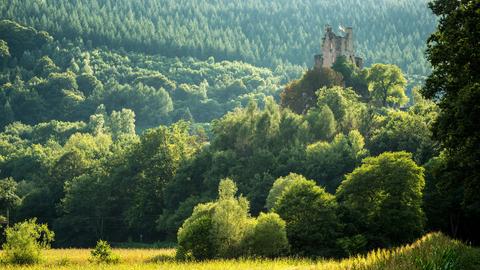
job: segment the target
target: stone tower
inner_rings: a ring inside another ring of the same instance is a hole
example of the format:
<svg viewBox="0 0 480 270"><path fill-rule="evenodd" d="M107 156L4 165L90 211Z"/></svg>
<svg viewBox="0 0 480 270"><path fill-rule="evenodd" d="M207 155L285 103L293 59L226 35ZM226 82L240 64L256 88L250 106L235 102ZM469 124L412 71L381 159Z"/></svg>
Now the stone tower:
<svg viewBox="0 0 480 270"><path fill-rule="evenodd" d="M345 56L349 61L353 63L359 68L363 68L363 59L355 56L354 42L353 37L353 29L350 27L344 28L346 29L340 28L344 31L344 36L337 36L333 31L331 25L325 25L325 34L322 40L321 50L322 54L318 55L315 55L315 68L331 68L333 64L339 56Z"/></svg>

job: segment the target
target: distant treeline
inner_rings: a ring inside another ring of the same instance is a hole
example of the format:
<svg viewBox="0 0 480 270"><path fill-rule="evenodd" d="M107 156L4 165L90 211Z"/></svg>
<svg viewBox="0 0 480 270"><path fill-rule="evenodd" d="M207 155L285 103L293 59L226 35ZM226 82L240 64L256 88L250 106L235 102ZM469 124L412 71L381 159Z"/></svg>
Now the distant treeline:
<svg viewBox="0 0 480 270"><path fill-rule="evenodd" d="M103 48L89 50L81 44L54 40L48 33L4 19L0 24L0 39L1 43L0 68L0 129L10 123L17 121L33 125L50 120L73 121L87 121L89 117L97 111L111 112L129 108L135 115L137 129L141 130L163 124L171 124L181 119L198 123L208 123L239 106L245 106L250 99L261 101L267 96L280 96L281 84L298 76L302 72L302 68L280 68L275 71L240 62L217 61L211 56L203 62L190 57L178 58L169 58L157 55L151 56L139 53L116 52Z"/></svg>
<svg viewBox="0 0 480 270"><path fill-rule="evenodd" d="M361 71L343 57L332 68L307 70L299 80L297 69L274 71L238 62L170 58L132 53L115 53L102 48L89 50L79 44L55 41L49 34L9 21L0 21L2 65L0 93L2 129L0 136L0 193L9 195L0 209L0 215L6 217L8 212L12 221L35 217L51 226L57 235L55 244L61 246L78 246L91 245L101 238L116 242L173 240L179 228L198 204L215 200L220 180L228 177L235 181L238 191L250 201L249 211L237 212L258 216L258 225L276 217L258 215L276 207L276 201L267 199L275 182L295 172L300 180L311 179L304 188L313 190L316 202L343 200L349 204L352 196L362 199L365 191L336 192L342 184L350 181L352 171L362 172L372 164L385 160L386 170L365 171L366 175L381 173L385 181L396 181L393 160L401 160L416 173L414 178L405 173L408 184L389 191L389 184L378 183L373 204L364 209L348 208L346 212L328 211L334 215L347 214L334 224L307 226L313 230L296 241L288 236L294 252L298 254L334 256L411 241L426 229L441 227L446 217L437 217L425 224L423 216L430 217L439 196L430 176L425 179L416 166L425 164L429 176L444 163L429 129L438 113L438 108L433 102L423 99L415 89L410 99L406 94L406 80L400 68L394 65L377 64ZM302 232L303 220L298 227L293 223L296 203L286 199L277 212L286 223L286 230ZM397 234L390 231L399 213L386 211L391 202L414 223ZM323 209L315 207L303 217L315 217ZM397 199L397 194L413 194L414 201ZM374 226L379 219L390 222L386 229ZM351 212L361 211L362 216L352 221ZM291 199L302 198L303 188ZM384 192L391 192L391 200L385 200ZM195 125L195 120L205 122L202 126ZM279 84L291 81L282 89ZM332 228L336 234L324 232ZM347 194L335 198L331 195ZM284 193L277 190L277 197Z"/></svg>
<svg viewBox="0 0 480 270"><path fill-rule="evenodd" d="M183 0L164 0L160 1L148 0L137 1L123 0L89 0L67 1L63 0L43 1L3 0L0 6L0 18L15 20L48 32L58 39L81 40L88 46L106 45L112 48L123 48L137 52L159 53L166 56L191 56L204 59L212 56L220 60L241 60L258 65L273 67L284 64L311 66L314 54L318 53L325 24L353 26L358 53L366 59L366 65L378 62L397 64L408 74L427 75L430 69L424 57L425 40L434 29L437 20L427 8L427 0L388 0L379 2L375 0L310 1L306 0L295 1L281 0L266 1L258 0L205 0L201 1Z"/></svg>

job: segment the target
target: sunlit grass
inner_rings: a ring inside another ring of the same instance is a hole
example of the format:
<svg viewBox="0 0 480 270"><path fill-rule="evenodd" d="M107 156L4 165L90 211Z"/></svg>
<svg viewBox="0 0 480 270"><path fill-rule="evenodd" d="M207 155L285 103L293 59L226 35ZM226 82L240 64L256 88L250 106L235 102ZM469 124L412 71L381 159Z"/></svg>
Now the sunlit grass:
<svg viewBox="0 0 480 270"><path fill-rule="evenodd" d="M412 244L393 249L382 249L371 252L365 256L358 256L338 261L334 260L321 260L315 261L307 259L283 258L273 260L255 259L227 260L217 260L201 262L175 262L175 249L114 249L114 253L118 254L121 260L119 264L111 265L101 265L89 262L90 250L86 249L57 249L44 251L44 261L38 265L28 266L19 266L0 264L0 269L10 270L25 269L35 270L46 269L62 269L66 270L79 269L104 269L109 270L118 269L122 270L131 269L137 270L170 269L174 270L189 269L198 270L215 269L230 269L234 270L245 269L293 270L298 269L321 270L350 270L411 269L431 270L438 269L446 270L461 269L480 269L480 250L469 247L458 241L452 240L438 233L429 234Z"/></svg>

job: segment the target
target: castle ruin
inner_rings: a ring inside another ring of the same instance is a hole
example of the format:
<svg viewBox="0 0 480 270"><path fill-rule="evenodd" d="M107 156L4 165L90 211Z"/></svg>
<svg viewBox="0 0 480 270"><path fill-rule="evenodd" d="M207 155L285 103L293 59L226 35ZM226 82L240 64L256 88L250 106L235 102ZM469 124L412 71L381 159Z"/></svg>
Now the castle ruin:
<svg viewBox="0 0 480 270"><path fill-rule="evenodd" d="M325 25L325 35L322 40L322 44L321 49L322 54L315 55L315 68L331 68L333 64L334 64L338 57L343 56L348 60L356 65L360 70L363 66L363 59L355 56L355 52L353 36L353 31L352 27L342 28L340 29L346 34L343 36L337 36L333 31L331 25Z"/></svg>

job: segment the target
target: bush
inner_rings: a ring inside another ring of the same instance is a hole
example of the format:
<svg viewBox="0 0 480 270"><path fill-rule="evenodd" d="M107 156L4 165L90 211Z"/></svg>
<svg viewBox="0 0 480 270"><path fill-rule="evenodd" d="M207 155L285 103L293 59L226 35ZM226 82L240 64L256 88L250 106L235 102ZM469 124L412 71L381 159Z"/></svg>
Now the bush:
<svg viewBox="0 0 480 270"><path fill-rule="evenodd" d="M243 197L235 198L233 193L232 195L222 196L222 190L220 189L219 199L215 204L212 216L212 234L215 244L217 256L221 258L232 258L242 256L242 242L250 223L249 208L249 202ZM220 187L221 187L225 180L221 182ZM228 180L234 185L233 181ZM236 192L236 185L234 189Z"/></svg>
<svg viewBox="0 0 480 270"><path fill-rule="evenodd" d="M288 243L285 230L285 223L277 214L261 214L258 220L250 217L249 212L248 201L242 197L234 197L237 190L234 182L228 178L220 182L219 189L219 197L217 201L198 205L194 208L192 215L187 219L179 230L177 236L178 242L177 259L186 260L201 260L217 258L236 258L249 255L269 257L279 255L288 250Z"/></svg>
<svg viewBox="0 0 480 270"><path fill-rule="evenodd" d="M120 258L116 255L112 253L111 248L107 241L101 240L99 240L96 245L96 246L91 252L91 257L90 261L92 262L101 263L105 263L109 264L118 263Z"/></svg>
<svg viewBox="0 0 480 270"><path fill-rule="evenodd" d="M423 168L419 166L413 161L411 153L401 152L386 152L376 157L370 157L363 160L362 165L346 176L337 192L337 199L341 207L340 210L343 222L348 230L344 232L347 236L361 234L366 237L368 243L365 247L369 249L385 246L399 245L414 240L422 234L425 219L422 207L422 201L424 182Z"/></svg>
<svg viewBox="0 0 480 270"><path fill-rule="evenodd" d="M219 185L219 197L217 201L196 206L191 216L187 219L179 230L177 235L179 246L177 253L177 258L182 259L193 259L198 260L211 259L215 257L222 258L230 258L242 255L242 242L247 226L249 220L248 207L248 202L244 197L237 198L235 195L237 188L234 182L229 179L223 179Z"/></svg>
<svg viewBox="0 0 480 270"><path fill-rule="evenodd" d="M251 245L250 254L262 257L274 257L287 253L289 248L286 231L286 225L285 221L281 219L279 215L275 213L269 213L267 214L261 213L257 220L256 224L253 231Z"/></svg>
<svg viewBox="0 0 480 270"><path fill-rule="evenodd" d="M194 213L190 218L186 220L183 226L179 229L178 236L178 242L179 248L177 249L176 258L180 260L190 260L194 259L201 260L209 259L215 257L215 250L213 240L211 235L212 225L212 219L206 212L200 213L204 207L209 207L205 205L199 205L194 209Z"/></svg>
<svg viewBox="0 0 480 270"><path fill-rule="evenodd" d="M4 251L4 255L7 262L17 264L31 264L38 263L41 259L41 249L48 249L54 237L54 233L48 229L47 224L37 224L35 219L31 219L23 222L17 223L12 227L8 227L5 231L6 239L6 243L2 245Z"/></svg>
<svg viewBox="0 0 480 270"><path fill-rule="evenodd" d="M310 180L300 180L284 191L278 200L273 210L286 222L286 227L288 240L291 245L293 253L304 256L317 256L330 257L339 255L339 250L336 244L336 239L339 235L340 223L336 213L337 205L334 196L330 194Z"/></svg>

